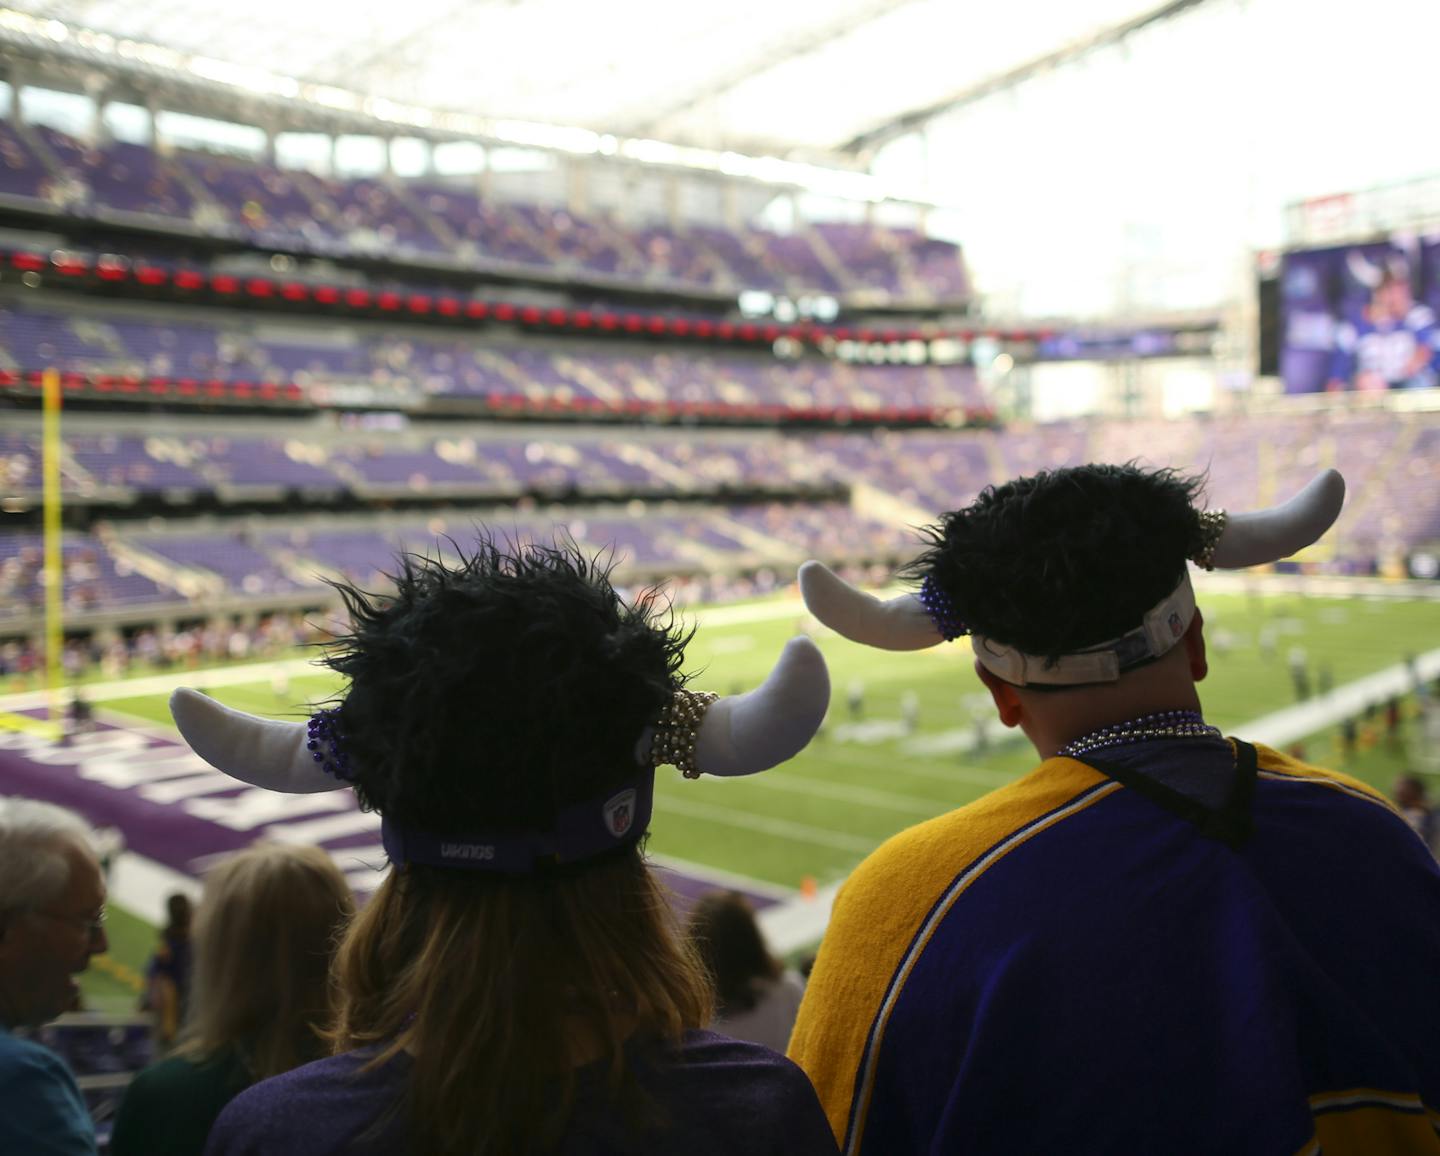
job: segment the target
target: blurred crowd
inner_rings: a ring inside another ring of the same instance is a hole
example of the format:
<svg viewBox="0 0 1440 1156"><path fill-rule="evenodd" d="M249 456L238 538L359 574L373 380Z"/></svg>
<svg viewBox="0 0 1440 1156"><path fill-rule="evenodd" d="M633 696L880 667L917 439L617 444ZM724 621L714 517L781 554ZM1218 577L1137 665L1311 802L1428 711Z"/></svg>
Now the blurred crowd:
<svg viewBox="0 0 1440 1156"><path fill-rule="evenodd" d="M317 640L322 633L300 614L276 613L263 616L250 623L214 620L171 627L146 626L129 633L115 632L106 640L97 635L68 640L63 651L63 668L67 681L74 682L90 678L119 679L136 672L190 669L219 662L239 662L291 655L295 647ZM43 678L43 651L33 640L12 638L0 643L0 687L11 692L39 687Z"/></svg>

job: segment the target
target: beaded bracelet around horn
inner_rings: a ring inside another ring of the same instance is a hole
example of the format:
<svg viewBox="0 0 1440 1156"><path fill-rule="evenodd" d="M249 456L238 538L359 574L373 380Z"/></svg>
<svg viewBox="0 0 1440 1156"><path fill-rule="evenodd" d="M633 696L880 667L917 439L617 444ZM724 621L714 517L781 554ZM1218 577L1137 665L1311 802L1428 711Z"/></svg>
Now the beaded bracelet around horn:
<svg viewBox="0 0 1440 1156"><path fill-rule="evenodd" d="M1190 559L1207 571L1214 570L1214 553L1228 521L1228 516L1224 509L1202 511L1198 514L1199 528L1199 545Z"/></svg>
<svg viewBox="0 0 1440 1156"><path fill-rule="evenodd" d="M344 736L339 728L340 713L337 707L319 711L309 719L306 746L315 762L319 764L325 773L344 781L353 782L354 778L348 755L344 748Z"/></svg>
<svg viewBox="0 0 1440 1156"><path fill-rule="evenodd" d="M944 640L948 642L971 633L970 628L959 617L949 597L940 587L932 575L925 578L918 593L919 600Z"/></svg>
<svg viewBox="0 0 1440 1156"><path fill-rule="evenodd" d="M677 689L657 722L650 750L650 761L653 766L668 764L675 766L687 778L698 778L702 772L695 766L696 745L698 732L708 708L719 698L718 694Z"/></svg>

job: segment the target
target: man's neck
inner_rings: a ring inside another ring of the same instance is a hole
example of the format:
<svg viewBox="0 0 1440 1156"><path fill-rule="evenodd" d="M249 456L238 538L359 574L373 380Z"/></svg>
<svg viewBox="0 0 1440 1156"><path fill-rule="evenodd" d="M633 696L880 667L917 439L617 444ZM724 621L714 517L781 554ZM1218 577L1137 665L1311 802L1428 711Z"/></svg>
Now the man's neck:
<svg viewBox="0 0 1440 1156"><path fill-rule="evenodd" d="M1056 696L1053 703L1036 703L1027 713L1025 731L1042 759L1052 758L1064 746L1101 730L1143 717L1170 711L1201 711L1201 705L1194 683L1181 687L1140 688L1136 693L1116 695L1107 688L1095 691L1080 691Z"/></svg>

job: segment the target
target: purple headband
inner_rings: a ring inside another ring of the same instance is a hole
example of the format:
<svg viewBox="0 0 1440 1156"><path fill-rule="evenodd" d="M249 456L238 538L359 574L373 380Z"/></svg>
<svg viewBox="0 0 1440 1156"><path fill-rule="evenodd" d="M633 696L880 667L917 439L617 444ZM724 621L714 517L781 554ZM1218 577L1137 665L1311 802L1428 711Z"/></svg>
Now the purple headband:
<svg viewBox="0 0 1440 1156"><path fill-rule="evenodd" d="M949 597L939 586L932 575L925 578L918 593L918 598L940 634L947 642L970 633L970 628L959 618Z"/></svg>
<svg viewBox="0 0 1440 1156"><path fill-rule="evenodd" d="M393 864L416 863L429 866L525 875L547 866L565 866L635 843L648 826L652 812L654 772L648 768L630 783L607 791L605 796L569 806L556 815L553 827L547 831L488 833L469 831L459 835L443 835L402 826L382 816L382 842Z"/></svg>
<svg viewBox="0 0 1440 1156"><path fill-rule="evenodd" d="M635 779L608 790L604 796L574 804L557 813L552 827L546 831L437 833L403 826L382 815L382 843L393 865L416 863L429 866L509 874L528 874L544 867L570 865L636 842L648 827L653 809L654 769L638 767ZM325 773L351 783L354 779L338 725L338 709L318 711L309 721L307 748Z"/></svg>

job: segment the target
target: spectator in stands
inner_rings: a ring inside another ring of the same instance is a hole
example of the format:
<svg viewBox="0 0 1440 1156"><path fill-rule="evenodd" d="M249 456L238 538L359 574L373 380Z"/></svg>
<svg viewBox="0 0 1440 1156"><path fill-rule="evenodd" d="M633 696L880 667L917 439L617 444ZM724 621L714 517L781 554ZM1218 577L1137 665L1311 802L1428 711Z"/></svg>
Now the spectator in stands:
<svg viewBox="0 0 1440 1156"><path fill-rule="evenodd" d="M1032 772L982 799L896 836L855 870L840 893L792 1036L791 1053L811 1076L847 1153L1163 1153L1167 1156L1440 1153L1432 1120L1440 1109L1440 869L1382 795L1360 783L1223 734L1204 720L1197 685L1209 670L1202 621L1185 560L1232 569L1280 560L1316 540L1340 513L1344 483L1330 471L1278 509L1230 516L1193 507L1200 483L1168 471L1088 464L985 489L972 505L946 515L911 572L921 590L886 603L857 592L814 562L801 569L801 589L814 616L843 635L875 646L913 650L970 633L977 671L1003 724L1021 728L1043 761Z"/></svg>
<svg viewBox="0 0 1440 1156"><path fill-rule="evenodd" d="M91 957L108 949L103 917L107 892L88 826L75 814L51 804L12 797L0 799L0 1152L39 1156L85 1156L96 1151L94 1127L74 1077L62 1060L47 1048L12 1033L18 1028L33 1028L62 1014L75 1004L80 990L73 977L86 969Z"/></svg>
<svg viewBox="0 0 1440 1156"><path fill-rule="evenodd" d="M330 858L318 848L262 843L221 861L207 876L196 924L193 998L177 1052L141 1072L127 1089L118 1112L111 1141L112 1156L199 1156L218 1114L231 1099L252 1083L281 1074L328 1052L320 1034L329 1012L327 982L337 939L355 910L350 888ZM188 900L172 895L170 926L188 926Z"/></svg>
<svg viewBox="0 0 1440 1156"><path fill-rule="evenodd" d="M192 960L191 927L192 908L189 897L182 893L173 893L166 900L167 922L160 935L160 942L148 965L146 990L142 998L141 1010L153 1012L157 1044L167 1050L174 1042L187 1012Z"/></svg>
<svg viewBox="0 0 1440 1156"><path fill-rule="evenodd" d="M700 1031L710 1018L710 992L639 846L649 823L655 765L672 761L688 772L751 773L789 757L812 737L829 699L823 661L808 639L791 640L765 687L721 701L682 689L683 633L651 596L627 606L613 590L606 570L572 545L506 547L484 540L456 565L409 555L384 601L342 585L355 624L328 660L349 682L344 699L303 726L252 719L191 690L175 692L171 711L195 751L225 772L269 787L300 791L349 787L382 816L382 840L394 867L351 927L337 957L336 1055L252 1087L225 1108L210 1138L209 1156L265 1152L389 1154L565 1152L834 1153L833 1142L811 1087L797 1068L766 1049Z"/></svg>
<svg viewBox="0 0 1440 1156"><path fill-rule="evenodd" d="M1401 815L1432 852L1440 853L1440 832L1437 828L1436 817L1429 803L1427 784L1416 774L1403 774L1397 778L1392 789L1392 798Z"/></svg>
<svg viewBox="0 0 1440 1156"><path fill-rule="evenodd" d="M799 976L785 969L769 952L751 904L743 895L733 891L716 891L702 897L691 912L687 933L712 981L716 998L714 1030L737 1039L752 1041L781 1052L787 1045L804 988Z"/></svg>

